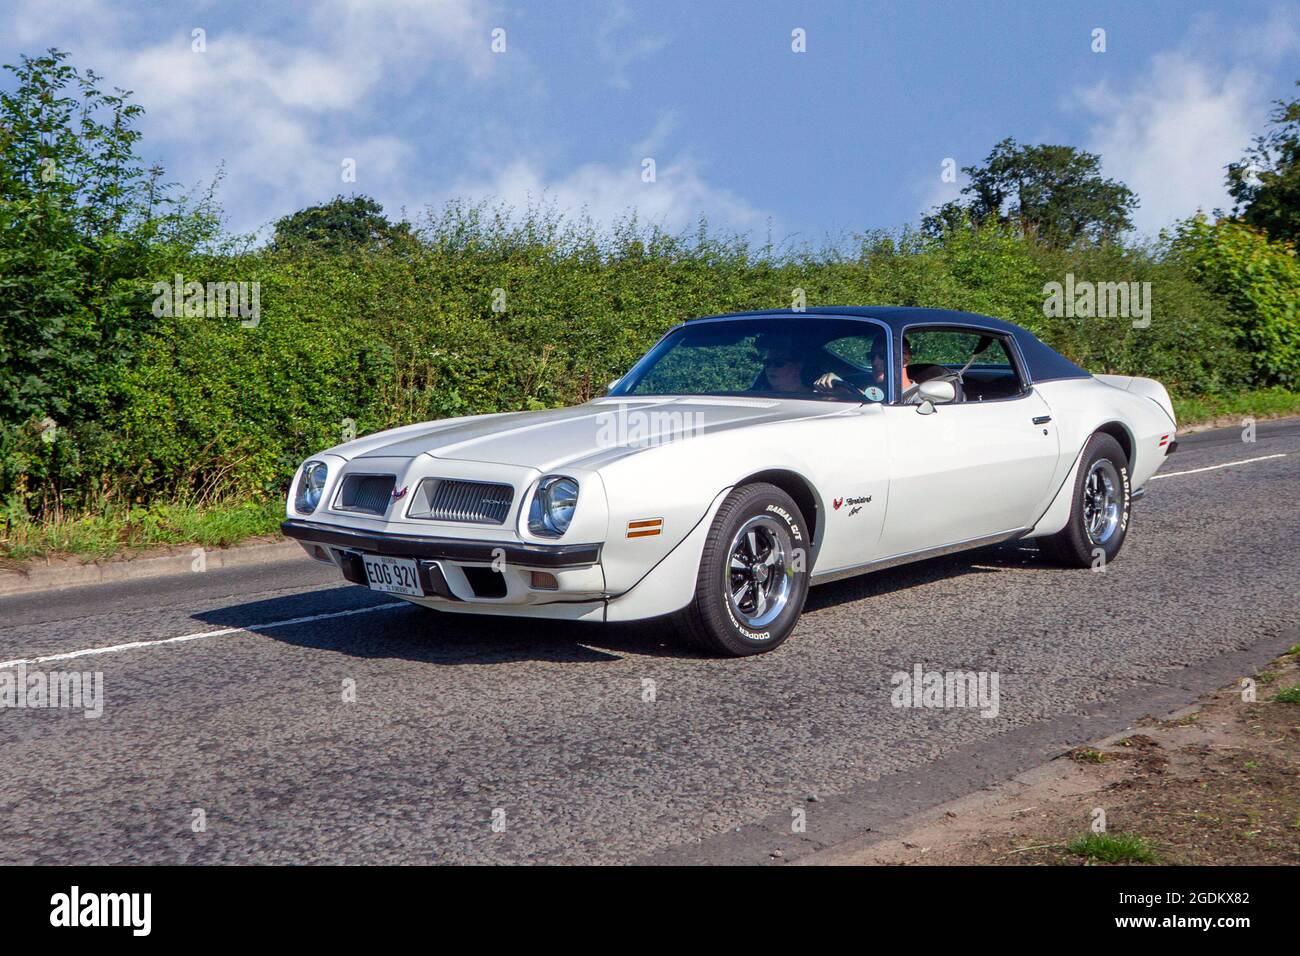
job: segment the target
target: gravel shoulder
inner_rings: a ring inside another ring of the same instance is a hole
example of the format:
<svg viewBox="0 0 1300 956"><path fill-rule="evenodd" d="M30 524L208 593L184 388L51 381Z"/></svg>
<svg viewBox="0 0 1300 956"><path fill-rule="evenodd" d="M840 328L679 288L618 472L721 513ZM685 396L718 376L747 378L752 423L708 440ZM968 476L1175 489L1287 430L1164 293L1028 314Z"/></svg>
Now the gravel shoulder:
<svg viewBox="0 0 1300 956"><path fill-rule="evenodd" d="M832 848L805 861L811 864L870 865L1231 865L1300 864L1300 646L1260 670L1210 694L1183 712L1163 720L1147 717L1129 728L1089 746L1077 748L1002 785L935 808L900 835L866 847ZM1108 845L1120 847L1119 859L1098 858ZM1148 859L1134 859L1133 846L1150 852ZM1099 825L1110 841L1088 837Z"/></svg>

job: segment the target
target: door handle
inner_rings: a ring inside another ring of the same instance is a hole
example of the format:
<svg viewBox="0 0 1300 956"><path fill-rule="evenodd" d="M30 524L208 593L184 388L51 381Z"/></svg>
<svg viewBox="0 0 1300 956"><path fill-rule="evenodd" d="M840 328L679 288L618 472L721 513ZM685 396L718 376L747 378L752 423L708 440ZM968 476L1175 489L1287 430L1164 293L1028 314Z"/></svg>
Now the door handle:
<svg viewBox="0 0 1300 956"><path fill-rule="evenodd" d="M1051 420L1051 415L1045 415L1043 416L1038 416L1033 418L1032 421L1034 425L1041 425L1049 423Z"/></svg>

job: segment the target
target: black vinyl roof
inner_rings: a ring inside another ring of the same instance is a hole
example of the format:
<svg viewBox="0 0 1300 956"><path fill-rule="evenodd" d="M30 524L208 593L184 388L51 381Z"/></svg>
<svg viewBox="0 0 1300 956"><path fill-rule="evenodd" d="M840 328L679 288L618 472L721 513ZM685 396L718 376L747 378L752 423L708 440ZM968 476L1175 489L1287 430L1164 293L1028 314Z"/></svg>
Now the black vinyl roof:
<svg viewBox="0 0 1300 956"><path fill-rule="evenodd" d="M998 318L953 310L912 307L884 306L880 307L831 306L827 307L811 307L801 311L787 309L763 310L710 316L689 320L691 324L698 322L727 320L746 317L797 318L812 316L874 319L889 327L896 344L900 344L904 328L921 325L969 327L1008 334L1014 337L1033 381L1040 382L1052 380L1091 377L1090 373L1070 361L1022 327Z"/></svg>

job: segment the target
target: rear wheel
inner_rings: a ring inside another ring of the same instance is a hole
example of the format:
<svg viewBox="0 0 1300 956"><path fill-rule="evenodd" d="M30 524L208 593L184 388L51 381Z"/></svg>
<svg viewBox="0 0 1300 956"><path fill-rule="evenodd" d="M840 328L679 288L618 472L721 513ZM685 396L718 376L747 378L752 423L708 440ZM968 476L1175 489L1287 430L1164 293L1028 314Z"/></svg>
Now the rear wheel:
<svg viewBox="0 0 1300 956"><path fill-rule="evenodd" d="M783 490L771 484L761 483L739 487L726 498L716 515L703 549L694 599L674 617L678 626L698 645L711 652L731 656L746 656L773 650L789 636L801 613L808 589L807 529L798 506Z"/></svg>
<svg viewBox="0 0 1300 956"><path fill-rule="evenodd" d="M1074 488L1070 517L1065 527L1054 536L1038 539L1040 551L1067 566L1086 567L1108 563L1116 558L1125 539L1130 519L1131 496L1128 460L1117 440L1109 434L1097 433L1092 436L1085 447Z"/></svg>

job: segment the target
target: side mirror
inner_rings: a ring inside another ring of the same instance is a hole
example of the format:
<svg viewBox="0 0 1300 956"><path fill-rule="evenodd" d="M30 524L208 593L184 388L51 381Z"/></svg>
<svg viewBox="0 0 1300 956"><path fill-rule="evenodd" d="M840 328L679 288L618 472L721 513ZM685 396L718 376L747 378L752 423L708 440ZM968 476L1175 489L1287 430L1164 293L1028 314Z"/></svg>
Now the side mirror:
<svg viewBox="0 0 1300 956"><path fill-rule="evenodd" d="M932 380L921 383L918 387L918 395L921 401L918 407L918 413L926 415L936 413L935 405L952 402L956 396L955 387L951 381L941 380Z"/></svg>
<svg viewBox="0 0 1300 956"><path fill-rule="evenodd" d="M615 379L609 382L605 388L603 394L607 394L613 390L617 386L621 380L621 378Z"/></svg>

